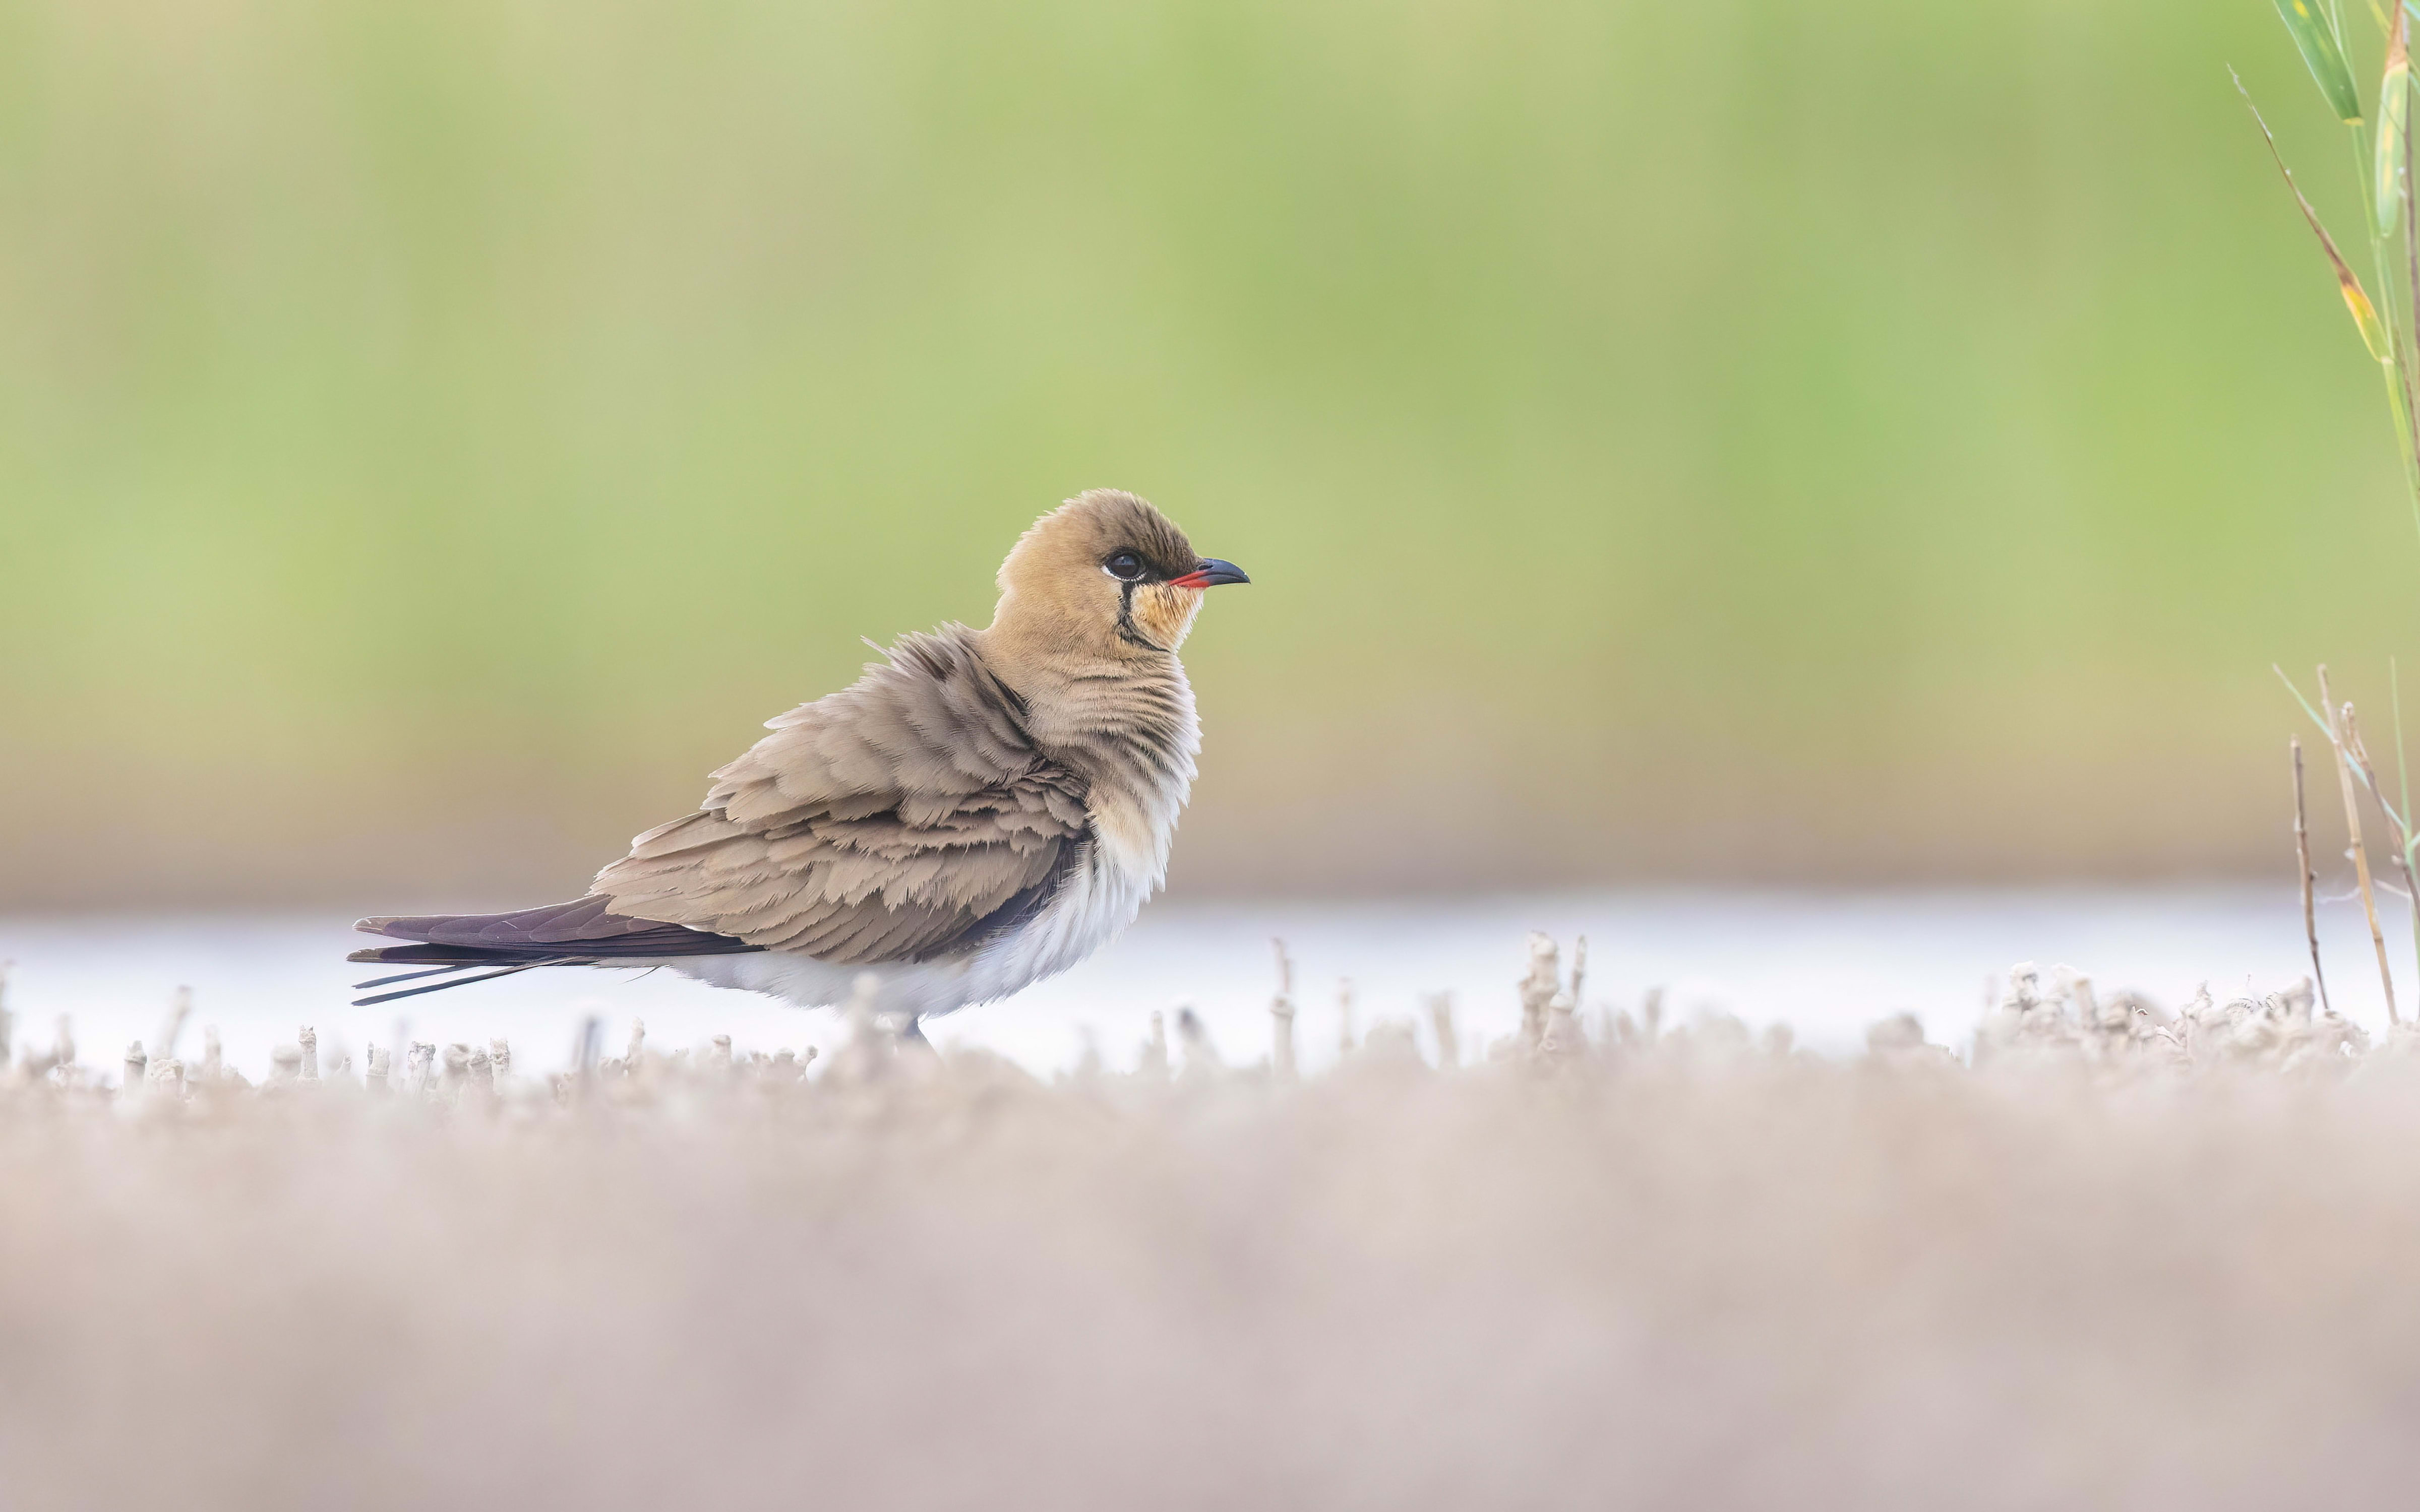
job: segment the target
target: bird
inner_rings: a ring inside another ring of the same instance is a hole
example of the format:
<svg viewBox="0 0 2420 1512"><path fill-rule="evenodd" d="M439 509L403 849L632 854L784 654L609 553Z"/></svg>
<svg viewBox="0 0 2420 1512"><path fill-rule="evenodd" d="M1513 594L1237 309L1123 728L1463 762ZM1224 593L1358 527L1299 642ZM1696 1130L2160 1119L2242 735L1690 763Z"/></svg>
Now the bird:
<svg viewBox="0 0 2420 1512"><path fill-rule="evenodd" d="M995 615L983 630L954 623L900 637L854 684L767 721L769 733L719 771L697 810L642 833L575 901L504 913L367 918L356 929L404 943L355 950L348 960L422 968L357 983L356 991L422 982L356 1000L359 1007L546 967L665 967L715 986L753 991L805 1008L859 1002L912 1032L919 1019L1003 998L1080 962L1122 932L1163 884L1175 827L1196 775L1201 738L1193 694L1178 655L1209 588L1250 581L1232 562L1197 555L1184 532L1146 500L1120 489L1088 489L1041 517L1018 538L998 572Z"/></svg>

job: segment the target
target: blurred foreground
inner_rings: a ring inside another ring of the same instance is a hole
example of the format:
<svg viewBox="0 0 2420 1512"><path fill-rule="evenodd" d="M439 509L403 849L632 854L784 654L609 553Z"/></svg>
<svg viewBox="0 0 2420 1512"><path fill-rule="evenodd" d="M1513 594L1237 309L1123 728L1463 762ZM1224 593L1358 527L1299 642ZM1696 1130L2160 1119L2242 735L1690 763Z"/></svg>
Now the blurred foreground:
<svg viewBox="0 0 2420 1512"><path fill-rule="evenodd" d="M1890 1021L1854 1063L1822 1062L1717 1017L1667 1031L1637 1017L1575 1015L1550 960L1525 986L1519 1030L1483 1048L1443 1025L1433 1068L1402 1025L1375 1026L1333 1072L1298 1082L1267 1063L1230 1070L1180 1030L1131 1075L1088 1067L1047 1084L981 1052L939 1058L865 1024L823 1060L646 1050L546 1078L463 1051L363 1073L287 1049L257 1088L206 1061L137 1067L132 1094L27 1050L0 1094L0 1459L24 1505L751 1507L1520 1506L1588 1504L2230 1507L2387 1504L2420 1478L2420 1296L2407 1283L2420 1247L2420 1062L2289 993L2164 1015L2020 975L1965 1062Z"/></svg>

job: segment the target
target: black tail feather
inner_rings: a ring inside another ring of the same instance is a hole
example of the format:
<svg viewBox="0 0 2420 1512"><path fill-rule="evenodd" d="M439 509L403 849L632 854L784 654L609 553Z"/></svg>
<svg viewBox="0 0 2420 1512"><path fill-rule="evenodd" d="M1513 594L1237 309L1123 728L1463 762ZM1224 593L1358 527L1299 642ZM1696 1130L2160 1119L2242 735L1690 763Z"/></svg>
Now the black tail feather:
<svg viewBox="0 0 2420 1512"><path fill-rule="evenodd" d="M351 1007L372 1006L411 996L512 975L538 967L580 963L563 960L536 960L506 966L500 969L353 1000ZM365 982L362 986L378 985Z"/></svg>
<svg viewBox="0 0 2420 1512"><path fill-rule="evenodd" d="M355 983L354 990L365 990L409 980L467 969L470 963L464 963L430 967L416 971L400 973Z"/></svg>
<svg viewBox="0 0 2420 1512"><path fill-rule="evenodd" d="M566 903L501 914L376 918L360 920L356 929L408 942L350 952L349 961L427 967L358 983L357 991L489 965L502 968L357 1000L354 1006L368 1006L544 966L587 964L642 964L670 957L752 951L762 949L732 936L612 914L606 899L592 896Z"/></svg>
<svg viewBox="0 0 2420 1512"><path fill-rule="evenodd" d="M748 951L761 949L732 936L611 913L608 899L592 896L570 903L498 914L375 918L359 921L357 930L415 943L405 948L387 947L380 959L432 964L449 961L525 958L570 954L584 957L660 957Z"/></svg>
<svg viewBox="0 0 2420 1512"><path fill-rule="evenodd" d="M560 953L560 948L551 952L536 952L527 949L480 949L443 945L412 944L358 949L349 953L347 959L351 962L370 964L451 965L460 966L529 958L535 953Z"/></svg>

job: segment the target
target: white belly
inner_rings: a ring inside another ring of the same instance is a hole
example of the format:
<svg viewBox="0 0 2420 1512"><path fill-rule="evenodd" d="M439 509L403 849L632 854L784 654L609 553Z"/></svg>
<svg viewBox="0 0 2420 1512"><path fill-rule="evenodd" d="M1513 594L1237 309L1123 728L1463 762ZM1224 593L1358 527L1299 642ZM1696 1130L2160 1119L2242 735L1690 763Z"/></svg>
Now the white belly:
<svg viewBox="0 0 2420 1512"><path fill-rule="evenodd" d="M1160 879L1157 856L1139 855L1104 835L1092 848L1090 864L1068 877L1047 906L1020 928L996 937L967 955L910 964L832 964L783 950L681 957L657 963L715 986L763 993L803 1007L836 1006L851 1000L859 976L871 974L879 982L875 1008L880 1014L923 1017L1002 998L1077 964L1131 923Z"/></svg>

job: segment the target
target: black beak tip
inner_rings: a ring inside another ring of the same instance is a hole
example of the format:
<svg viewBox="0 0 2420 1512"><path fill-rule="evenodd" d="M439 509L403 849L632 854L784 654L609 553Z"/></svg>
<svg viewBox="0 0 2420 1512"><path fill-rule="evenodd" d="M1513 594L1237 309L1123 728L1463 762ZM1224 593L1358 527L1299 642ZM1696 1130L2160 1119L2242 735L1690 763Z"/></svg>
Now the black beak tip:
<svg viewBox="0 0 2420 1512"><path fill-rule="evenodd" d="M1204 586L1250 582L1249 576L1233 563L1218 559L1204 559L1196 570L1203 577Z"/></svg>

